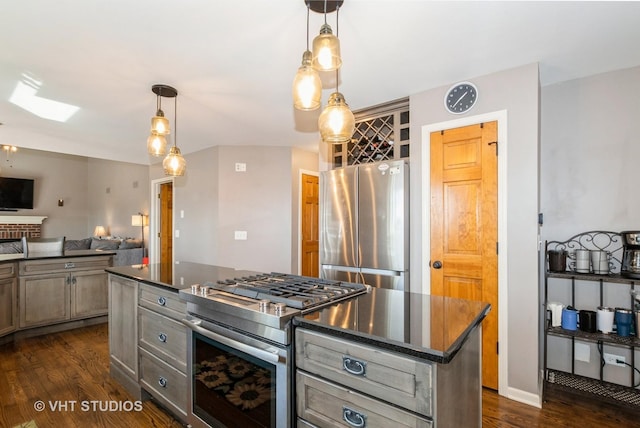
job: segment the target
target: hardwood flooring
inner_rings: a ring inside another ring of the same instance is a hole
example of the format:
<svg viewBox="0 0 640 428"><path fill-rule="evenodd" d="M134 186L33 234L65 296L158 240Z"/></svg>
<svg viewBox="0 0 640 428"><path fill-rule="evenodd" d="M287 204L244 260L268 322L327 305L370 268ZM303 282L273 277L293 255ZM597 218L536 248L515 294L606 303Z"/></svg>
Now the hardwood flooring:
<svg viewBox="0 0 640 428"><path fill-rule="evenodd" d="M12 428L17 426L34 427L33 422L38 428L53 427L182 427L180 423L151 402L143 402L139 412L134 400L109 374L108 339L107 323L22 340L0 346L0 428ZM483 427L578 427L582 428L599 427L640 427L640 411L629 410L565 395L553 397L540 409L504 398L489 390L483 390ZM36 410L38 400L43 402L45 409L41 411Z"/></svg>

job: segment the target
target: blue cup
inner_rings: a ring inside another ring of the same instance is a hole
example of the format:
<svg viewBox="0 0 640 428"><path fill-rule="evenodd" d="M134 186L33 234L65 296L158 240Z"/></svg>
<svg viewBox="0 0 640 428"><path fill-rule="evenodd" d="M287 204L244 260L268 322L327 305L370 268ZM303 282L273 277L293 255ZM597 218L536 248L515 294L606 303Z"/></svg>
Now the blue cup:
<svg viewBox="0 0 640 428"><path fill-rule="evenodd" d="M633 314L631 310L622 308L616 308L615 313L614 319L616 324L617 332L618 336L624 337L628 337L630 334L631 325L633 321Z"/></svg>
<svg viewBox="0 0 640 428"><path fill-rule="evenodd" d="M569 307L570 308L563 308L562 312L561 323L561 328L568 330L577 330L577 321L578 311L574 309Z"/></svg>

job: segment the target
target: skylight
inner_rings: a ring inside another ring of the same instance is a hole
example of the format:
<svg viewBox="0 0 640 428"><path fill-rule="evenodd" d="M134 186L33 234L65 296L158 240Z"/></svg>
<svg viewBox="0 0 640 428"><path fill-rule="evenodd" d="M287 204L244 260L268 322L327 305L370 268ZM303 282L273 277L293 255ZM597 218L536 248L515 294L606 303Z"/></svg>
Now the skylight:
<svg viewBox="0 0 640 428"><path fill-rule="evenodd" d="M61 122L65 122L79 110L79 107L61 102L37 96L37 94L42 82L39 81L23 73L23 80L18 82L9 100L12 103L42 118Z"/></svg>

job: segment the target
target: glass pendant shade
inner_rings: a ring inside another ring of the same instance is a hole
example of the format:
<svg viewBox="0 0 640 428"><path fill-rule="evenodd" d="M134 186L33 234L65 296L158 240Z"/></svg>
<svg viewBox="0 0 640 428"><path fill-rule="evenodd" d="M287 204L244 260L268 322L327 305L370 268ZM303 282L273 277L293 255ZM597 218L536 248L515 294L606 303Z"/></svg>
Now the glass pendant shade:
<svg viewBox="0 0 640 428"><path fill-rule="evenodd" d="M318 125L322 140L328 143L338 144L350 141L353 135L355 128L355 118L345 101L344 97L340 92L335 92L330 95L327 105L321 114L318 120Z"/></svg>
<svg viewBox="0 0 640 428"><path fill-rule="evenodd" d="M186 168L186 162L184 158L181 154L179 148L174 146L170 149L169 153L163 161L163 167L165 175L174 176L183 176L185 172Z"/></svg>
<svg viewBox="0 0 640 428"><path fill-rule="evenodd" d="M153 156L164 156L166 153L167 142L165 137L162 135L156 134L152 132L147 141L147 149L149 154Z"/></svg>
<svg viewBox="0 0 640 428"><path fill-rule="evenodd" d="M163 110L158 110L155 116L151 120L151 132L160 135L166 135L170 134L170 127L168 119L164 115Z"/></svg>
<svg viewBox="0 0 640 428"><path fill-rule="evenodd" d="M311 65L312 53L308 50L303 53L302 65L298 70L293 82L293 95L294 107L299 110L309 111L319 108L321 103L322 87L321 80L317 72Z"/></svg>
<svg viewBox="0 0 640 428"><path fill-rule="evenodd" d="M321 26L320 34L314 38L312 48L312 63L314 68L319 71L335 71L341 66L342 62L340 54L340 46L339 39L333 34L330 26L326 23Z"/></svg>

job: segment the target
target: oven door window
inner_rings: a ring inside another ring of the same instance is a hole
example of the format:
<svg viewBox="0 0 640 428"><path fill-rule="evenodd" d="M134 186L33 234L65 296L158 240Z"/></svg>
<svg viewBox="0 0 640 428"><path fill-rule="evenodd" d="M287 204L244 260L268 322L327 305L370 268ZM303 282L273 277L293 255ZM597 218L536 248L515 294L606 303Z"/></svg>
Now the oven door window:
<svg viewBox="0 0 640 428"><path fill-rule="evenodd" d="M276 427L276 366L235 349L214 341L194 331L193 392L193 412L204 421L215 426L221 423L227 426L252 427Z"/></svg>

